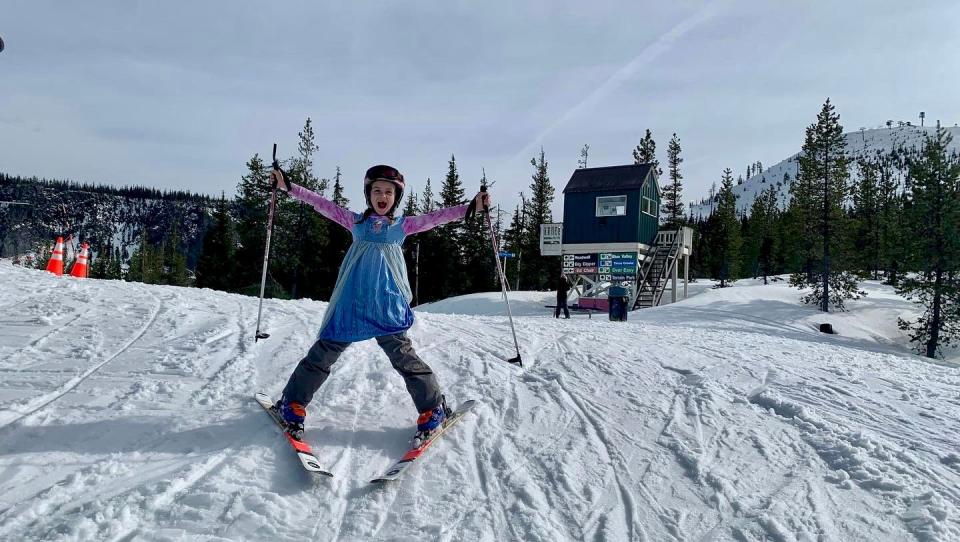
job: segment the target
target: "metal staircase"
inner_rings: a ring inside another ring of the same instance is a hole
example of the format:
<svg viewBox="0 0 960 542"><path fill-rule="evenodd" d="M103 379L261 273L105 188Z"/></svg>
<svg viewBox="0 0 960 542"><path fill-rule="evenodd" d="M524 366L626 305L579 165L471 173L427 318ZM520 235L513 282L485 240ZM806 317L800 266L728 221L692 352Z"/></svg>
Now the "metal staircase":
<svg viewBox="0 0 960 542"><path fill-rule="evenodd" d="M672 243L657 244L644 262L640 270L640 278L637 283L637 287L631 310L658 306L662 296L673 276L674 271L683 252L683 229L674 234Z"/></svg>

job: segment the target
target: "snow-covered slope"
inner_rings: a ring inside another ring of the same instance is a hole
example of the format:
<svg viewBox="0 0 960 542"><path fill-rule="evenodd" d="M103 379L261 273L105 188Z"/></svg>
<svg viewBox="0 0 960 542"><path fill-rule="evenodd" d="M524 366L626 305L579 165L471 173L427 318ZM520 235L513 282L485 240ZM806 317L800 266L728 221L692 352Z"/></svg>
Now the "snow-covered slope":
<svg viewBox="0 0 960 542"><path fill-rule="evenodd" d="M905 125L889 128L879 128L845 133L848 156L852 159L850 170L853 179L857 176L855 159L862 156L875 156L877 152L886 153L896 150L921 148L925 135L935 136L935 128ZM756 175L752 176L732 189L736 197L738 211L748 213L755 198L772 186L777 187L781 205L786 206L790 199L789 186L796 177L798 170L798 152ZM691 206L691 211L694 217L708 217L716 206L709 196ZM960 151L960 127L953 126L945 129L954 138L949 149ZM789 175L785 182L784 174ZM803 142L802 133L799 142Z"/></svg>
<svg viewBox="0 0 960 542"><path fill-rule="evenodd" d="M450 399L478 398L482 404L394 485L377 487L366 484L402 452L412 434L415 414L401 381L372 340L351 346L310 408L306 435L336 478L314 479L304 473L268 418L250 398L255 389L277 393L316 332L326 304L307 301L267 301L264 310L269 340L253 343L257 299L212 291L66 278L0 264L0 540L781 540L960 540L960 369L929 363L907 352L890 320L913 309L883 286L870 284L870 297L851 303L851 313L828 316L841 335L824 337L812 328L822 317L797 303L798 294L783 285L744 284L724 290L709 290L675 305L631 313L629 323L611 323L603 318L556 320L534 307L550 294L515 293L520 314L515 318L526 369L514 368L501 360L514 354L505 316L469 314L477 299L446 300L446 310L420 313L411 334L419 353L436 369Z"/></svg>

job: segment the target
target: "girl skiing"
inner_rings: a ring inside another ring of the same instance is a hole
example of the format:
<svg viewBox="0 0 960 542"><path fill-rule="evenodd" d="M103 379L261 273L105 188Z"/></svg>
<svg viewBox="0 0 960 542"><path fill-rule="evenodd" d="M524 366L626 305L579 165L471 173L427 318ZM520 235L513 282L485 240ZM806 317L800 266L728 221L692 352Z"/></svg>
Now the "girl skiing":
<svg viewBox="0 0 960 542"><path fill-rule="evenodd" d="M298 440L302 438L307 405L328 376L332 365L352 342L375 338L393 366L402 377L419 414L414 442L415 446L426 441L450 413L433 372L416 354L406 333L413 323L413 315L409 303L412 297L401 247L406 237L467 216L489 205L489 196L482 191L469 203L418 216L393 218L405 188L403 175L394 167L380 165L369 168L364 179L364 191L367 208L362 214L349 211L313 192L286 179L282 170L273 170L271 180L294 198L313 206L316 211L352 233L353 241L343 260L317 340L297 366L288 381L276 406L291 435Z"/></svg>

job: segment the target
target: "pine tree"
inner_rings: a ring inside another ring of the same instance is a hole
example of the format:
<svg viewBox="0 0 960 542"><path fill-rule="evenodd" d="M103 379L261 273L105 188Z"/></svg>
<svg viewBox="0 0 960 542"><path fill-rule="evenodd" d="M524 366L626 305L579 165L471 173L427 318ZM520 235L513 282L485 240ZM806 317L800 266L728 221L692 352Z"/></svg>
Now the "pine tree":
<svg viewBox="0 0 960 542"><path fill-rule="evenodd" d="M113 280L119 280L123 278L122 262L123 260L119 252L115 251L109 254L109 260L106 268L106 272L103 278Z"/></svg>
<svg viewBox="0 0 960 542"><path fill-rule="evenodd" d="M407 238L405 246L410 247L411 251L409 255L410 266L408 270L412 281L411 286L414 291L416 304L442 298L442 285L439 280L439 275L434 263L448 256L443 253L444 247L437 244L440 237L438 229L432 229ZM437 205L432 188L431 181L428 177L416 205L417 214L426 214L437 210ZM414 269L413 264L418 258L420 263L418 270Z"/></svg>
<svg viewBox="0 0 960 542"><path fill-rule="evenodd" d="M587 168L589 149L589 145L585 143L580 152L580 155L578 161L578 168L581 169Z"/></svg>
<svg viewBox="0 0 960 542"><path fill-rule="evenodd" d="M668 145L668 166L669 182L661 187L663 215L665 217L664 230L673 230L683 226L684 218L684 205L682 199L682 182L683 176L680 170L680 165L684 160L680 157L681 149L678 136L674 133Z"/></svg>
<svg viewBox="0 0 960 542"><path fill-rule="evenodd" d="M417 194L411 190L409 196L408 196L402 212L402 216L415 216L420 213L419 208L419 200Z"/></svg>
<svg viewBox="0 0 960 542"><path fill-rule="evenodd" d="M880 203L878 176L879 164L862 156L857 161L858 176L853 186L852 197L853 206L851 212L854 242L858 249L854 254L853 260L855 267L863 276L877 279L881 264L880 229L879 225Z"/></svg>
<svg viewBox="0 0 960 542"><path fill-rule="evenodd" d="M649 129L646 129L645 134L640 143L633 151L633 155L635 164L640 164L649 163L653 164L653 170L658 178L662 176L662 170L656 156L656 144Z"/></svg>
<svg viewBox="0 0 960 542"><path fill-rule="evenodd" d="M745 257L745 271L755 277L762 276L766 285L770 274L774 274L777 246L776 226L779 219L779 208L776 188L772 186L761 193L754 201L751 207Z"/></svg>
<svg viewBox="0 0 960 542"><path fill-rule="evenodd" d="M304 239L307 226L306 222L315 214L312 209L278 189L271 236L268 278L272 278L288 292L291 298L303 297L303 293L298 290L298 281L305 265L302 259L305 253L304 246ZM305 172L299 165L297 159L281 160L281 167L287 174L291 182L308 188L311 184L315 186L311 172ZM257 285L259 290L260 275L257 274ZM261 244L261 251L266 246Z"/></svg>
<svg viewBox="0 0 960 542"><path fill-rule="evenodd" d="M37 243L33 251L35 255L33 262L33 268L40 270L45 270L51 256L54 247L50 244L42 241Z"/></svg>
<svg viewBox="0 0 960 542"><path fill-rule="evenodd" d="M815 274L819 265L818 250L818 201L815 195L816 190L813 170L804 166L804 162L798 157L798 169L795 180L790 185L791 199L787 217L790 222L789 230L793 232L789 240L790 252L796 255L792 267L798 270L791 276L791 285L804 289L817 282ZM813 138L812 125L807 130L807 140Z"/></svg>
<svg viewBox="0 0 960 542"><path fill-rule="evenodd" d="M422 200L420 204L420 213L426 214L436 210L436 204L431 186L431 181L428 177L422 196Z"/></svg>
<svg viewBox="0 0 960 542"><path fill-rule="evenodd" d="M814 219L816 214L812 179L804 175L802 170L799 170L794 181L788 184L791 197L789 205L784 217L786 226L783 230L784 237L782 239L784 249L790 256L787 263L787 267L795 272L791 279L792 283L808 285L813 283L815 270L817 266L816 247L816 224ZM803 273L803 277L795 276L799 273Z"/></svg>
<svg viewBox="0 0 960 542"><path fill-rule="evenodd" d="M465 219L464 249L465 267L463 276L465 280L465 293L482 292L494 290L496 286L496 273L493 264L493 257L487 222L488 213L493 210L479 210L473 217ZM490 186L484 170L480 180L481 186ZM494 220L491 215L490 220Z"/></svg>
<svg viewBox="0 0 960 542"><path fill-rule="evenodd" d="M263 256L265 248L268 207L270 192L269 171L261 158L255 154L246 164L248 173L242 177L237 187L235 202L237 247L236 258L242 264L235 267L233 278L233 289L248 295L259 295ZM271 268L276 266L271 257ZM271 290L265 294L272 297Z"/></svg>
<svg viewBox="0 0 960 542"><path fill-rule="evenodd" d="M803 200L801 209L805 232L811 239L809 258L819 262L819 273L811 281L812 267L805 273L794 274L791 278L791 284L799 288L813 286L813 291L801 299L806 303L816 304L826 313L831 304L844 311L844 299L857 299L866 293L859 289L855 278L844 266L849 258L845 251L848 232L848 227L843 207L848 190L847 183L849 174L843 129L831 103L828 98L818 115L817 122L807 127L805 140L800 157L800 172L794 186L799 188L794 191L794 197Z"/></svg>
<svg viewBox="0 0 960 542"><path fill-rule="evenodd" d="M465 230L463 221L455 221L435 228L436 234L431 240L431 249L436 251L439 258L431 259L431 267L434 272L433 282L440 288L433 294L440 298L444 298L459 294L463 291L462 276L465 268L464 257L464 246ZM448 165L448 171L440 190L440 205L445 208L462 204L465 196L465 192L456 165L455 156L451 155Z"/></svg>
<svg viewBox="0 0 960 542"><path fill-rule="evenodd" d="M512 281L513 289L520 289L520 270L522 270L522 257L524 234L526 230L525 220L525 214L520 204L518 205L512 217L510 225L504 232L500 240L503 250L513 253L516 256L507 260L504 270L508 282ZM524 193L520 193L521 201L525 207Z"/></svg>
<svg viewBox="0 0 960 542"><path fill-rule="evenodd" d="M451 155L448 165L448 172L441 187L440 196L443 208L461 204L465 196L465 191L458 172L454 155Z"/></svg>
<svg viewBox="0 0 960 542"><path fill-rule="evenodd" d="M761 195L757 195L752 202L749 213L745 213L741 220L742 225L741 232L741 273L743 277L750 277L757 278L759 275L759 255L760 249L759 230L766 219L759 208Z"/></svg>
<svg viewBox="0 0 960 542"><path fill-rule="evenodd" d="M186 256L183 252L179 230L176 223L172 223L165 239L162 251L163 255L161 271L160 283L168 285L181 286L187 286L189 283L189 279L186 261Z"/></svg>
<svg viewBox="0 0 960 542"><path fill-rule="evenodd" d="M339 226L328 222L327 227L328 243L325 253L321 255L327 262L325 268L328 276L324 279L327 283L321 286L332 288L336 281L335 273L339 273L339 268L342 263L347 252L353 241L351 232ZM349 208L349 199L345 197L342 181L342 174L339 166L337 166L334 177L334 183L332 195L332 201L337 205L343 208ZM414 194L406 196L408 202L414 199ZM324 295L327 290L323 290Z"/></svg>
<svg viewBox="0 0 960 542"><path fill-rule="evenodd" d="M305 122L303 130L298 133L298 158L294 160L292 169L295 176L302 184L320 195L325 195L329 180L325 179L317 179L312 173L314 168L313 155L319 148L315 141L315 134L312 125L312 120L308 117Z"/></svg>
<svg viewBox="0 0 960 542"><path fill-rule="evenodd" d="M878 158L878 221L880 262L889 284L897 286L901 264L904 259L904 248L906 241L904 234L906 227L904 217L904 197L900 189L901 185L900 178L897 174L899 162L895 150Z"/></svg>
<svg viewBox="0 0 960 542"><path fill-rule="evenodd" d="M307 297L317 299L329 298L340 262L333 262L325 254L329 244L329 222L309 206L292 198L283 198L279 208L279 222L284 228L278 238L279 257L284 265L282 274L284 282L290 284L291 298ZM303 130L298 133L298 157L292 162L291 171L294 182L321 195L325 193L326 183L313 174L313 154L318 148L314 141L315 137L310 118L306 118ZM305 280L305 276L310 276L310 280Z"/></svg>
<svg viewBox="0 0 960 542"><path fill-rule="evenodd" d="M732 282L739 278L741 239L741 226L736 214L736 199L733 193L733 178L731 168L726 168L721 179L721 185L717 210L715 215L716 219L715 235L717 250L717 261L719 265L719 272L718 277L720 281L719 287L725 287L729 286L728 282Z"/></svg>
<svg viewBox="0 0 960 542"><path fill-rule="evenodd" d="M710 241L711 237L710 225L712 222L710 217L704 217L701 215L692 220L690 225L694 231L693 245L693 249L689 259L691 278L694 282L697 278L706 278L711 276L711 265L710 261L712 248Z"/></svg>
<svg viewBox="0 0 960 542"><path fill-rule="evenodd" d="M926 140L920 157L909 164L911 182L908 218L913 256L912 263L919 272L905 277L897 288L897 292L923 306L924 314L912 322L899 319L900 328L911 332L910 340L918 345L927 357L934 358L941 353L942 346L948 346L960 336L960 158L956 154L948 155L947 150L952 138L938 125L935 137L925 136Z"/></svg>
<svg viewBox="0 0 960 542"><path fill-rule="evenodd" d="M413 298L411 306L416 306L419 302L419 270L418 266L419 258L420 242L422 238L422 234L417 234L408 238L403 245L403 252ZM412 187L408 184L408 189L411 190L403 210L403 216L408 217L419 215L419 200L416 193L412 191Z"/></svg>
<svg viewBox="0 0 960 542"><path fill-rule="evenodd" d="M235 251L234 228L225 196L222 195L215 208L212 224L205 233L202 252L197 264L196 273L196 286L202 288L209 288L217 290L229 290L233 284L231 275L235 266Z"/></svg>
<svg viewBox="0 0 960 542"><path fill-rule="evenodd" d="M109 245L100 245L96 251L91 251L91 261L89 264L89 278L106 279L108 275L112 249Z"/></svg>
<svg viewBox="0 0 960 542"><path fill-rule="evenodd" d="M523 263L524 267L521 273L528 288L539 290L551 288L553 279L558 272L559 262L556 257L540 255L539 245L540 229L541 224L553 222L551 206L554 200L555 190L550 181L544 150L541 148L539 157L531 159L531 165L535 167L530 186L531 194L530 200L526 202L525 219L526 228L524 232L522 247L525 258Z"/></svg>
<svg viewBox="0 0 960 542"><path fill-rule="evenodd" d="M149 242L146 227L141 232L139 245L130 258L129 270L126 277L126 281L140 282L148 284L160 284L163 276L163 269L164 257L162 245L158 246L154 246Z"/></svg>
<svg viewBox="0 0 960 542"><path fill-rule="evenodd" d="M146 243L146 231L141 234L139 246L134 250L129 259L129 266L124 280L132 282L144 282L143 278L146 274L146 263L147 265L146 255L148 247Z"/></svg>
<svg viewBox="0 0 960 542"><path fill-rule="evenodd" d="M336 168L334 188L333 190L332 201L340 207L347 208L349 204L349 199L345 197L343 187L341 183L341 171L339 165ZM411 201L412 198L407 201Z"/></svg>

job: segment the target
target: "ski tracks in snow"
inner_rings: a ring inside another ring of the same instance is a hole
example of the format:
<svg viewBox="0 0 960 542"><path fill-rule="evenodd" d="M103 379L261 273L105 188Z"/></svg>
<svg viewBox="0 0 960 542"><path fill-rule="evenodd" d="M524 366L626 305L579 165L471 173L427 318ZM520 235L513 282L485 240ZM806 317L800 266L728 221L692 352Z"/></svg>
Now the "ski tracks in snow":
<svg viewBox="0 0 960 542"><path fill-rule="evenodd" d="M530 345L523 353L525 369L516 369L501 361L510 355L509 329L501 319L468 317L461 320L430 317L430 324L439 326L442 336L465 337L446 347L455 349L462 363L484 364L473 383L465 379L455 384L458 389L477 389L482 400L475 432L483 438L473 443L477 461L474 476L489 506L473 510L466 521L486 521L491 528L513 539L552 540L572 538L591 540L618 539L643 540L643 529L637 518L631 466L619 450L623 436L616 424L617 413L608 407L597 387L615 380L616 369L595 359L566 336L578 322L560 322L561 331L549 319L516 319L520 343ZM586 454L596 457L589 472L580 472L572 465Z"/></svg>
<svg viewBox="0 0 960 542"><path fill-rule="evenodd" d="M36 418L35 425L14 424L5 428L15 453L33 438L56 449L66 444L66 453L54 451L48 460L54 470L17 490L23 496L32 488L40 489L28 508L15 504L0 512L0 517L8 517L0 533L19 527L41 539L71 537L54 531L66 520L76 524L71 535L79 539L125 539L135 535L151 511L163 514L176 496L183 493L225 461L229 454L205 443L199 453L189 451L198 447L187 439L179 439L186 448L171 445L170 429L137 414L133 407L147 405L150 410L182 410L185 405L179 400L171 403L164 398L189 397L175 392L191 385L170 381L171 376L187 380L198 370L196 359L176 366L191 368L186 373L169 370L170 349L183 356L192 344L210 344L207 329L199 330L199 338L178 334L190 326L178 326L195 307L185 306L176 289L153 291L151 287L130 285L123 299L96 300L117 307L118 311L97 310L97 320L88 323L93 336L77 326L57 329L65 344L80 339L93 343L89 357L102 357L64 384L31 400L20 419ZM98 380L52 415L43 415L45 410L96 376ZM93 452L90 465L68 474L70 464L83 459L75 450ZM70 490L99 487L93 497L72 496ZM82 420L81 412L108 414L102 421ZM158 458L151 452L172 451L170 458ZM123 378L124 373L142 375L134 380ZM109 420L116 411L125 413L116 421ZM140 299L128 297L131 290L143 295ZM100 407L90 411L89 403L100 403ZM120 382L120 388L103 387ZM77 431L71 421L80 421ZM112 371L103 373L109 363ZM179 332L171 336L166 330Z"/></svg>
<svg viewBox="0 0 960 542"><path fill-rule="evenodd" d="M51 348L44 353L44 357L74 359L82 362L88 360L90 364L82 370L78 368L75 375L59 385L53 390L39 394L16 405L6 407L6 412L0 412L0 428L32 415L40 413L48 406L74 389L99 370L125 352L151 329L161 311L162 302L145 288L140 288L152 302L145 304L149 309L136 311L142 314L143 323L113 353L98 360L94 349L86 348L76 343L92 340L91 334L99 334L98 325L104 325L100 322L84 322L81 314L70 320L67 325L80 321L80 338L65 332L65 337L58 343L69 350L65 353L59 348ZM65 328L61 327L50 332L44 333L40 339L31 341L31 349L38 342L58 333L64 332ZM100 342L106 342L101 333ZM88 296L84 301L93 302Z"/></svg>
<svg viewBox="0 0 960 542"><path fill-rule="evenodd" d="M256 299L212 293L182 297L183 289L126 284L120 293L104 287L104 296L86 292L104 282L66 284L86 303L95 318L85 322L81 315L41 319L57 327L31 343L90 344L75 361L92 360L65 383L15 405L17 417L7 421L0 450L0 465L8 466L0 477L0 538L37 539L139 539L171 522L173 509L189 515L194 501L199 512L225 505L222 487L207 480L255 458L256 449L244 446L246 430L265 420L240 403L256 385L256 355L248 313ZM37 476L15 457L47 447L44 460L51 464ZM67 353L47 350L51 365L60 366L71 359ZM288 347L292 336L279 330L274 345ZM286 311L280 320L287 321L302 316L297 310ZM29 348L20 348L24 356L43 359ZM280 444L263 431L261 441ZM245 491L237 491L229 496L234 504ZM65 524L74 525L68 532L56 532ZM219 514L229 518L228 507Z"/></svg>
<svg viewBox="0 0 960 542"><path fill-rule="evenodd" d="M35 540L233 539L320 540L393 539L484 540L782 540L957 539L959 456L945 452L958 430L957 377L938 379L888 354L823 344L800 328L724 310L651 310L632 314L630 323L520 316L515 318L525 368L504 362L515 354L506 317L420 314L410 334L419 355L435 369L451 404L475 397L480 404L397 483L372 487L366 482L398 457L410 440L416 414L401 380L373 340L350 346L309 408L307 439L336 478L320 480L302 472L272 423L250 398L257 388L276 395L314 339L325 308L324 303L265 301L263 326L271 338L252 341L257 299L216 292L98 281L55 281L45 274L2 268L30 286L13 292L22 313L1 319L4 387L0 449L0 539ZM54 305L41 292L51 289L74 304ZM903 362L902 376L881 365ZM814 370L791 360L818 360Z"/></svg>

